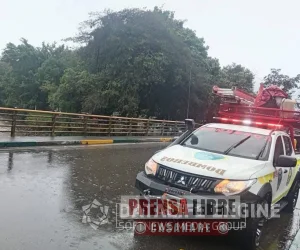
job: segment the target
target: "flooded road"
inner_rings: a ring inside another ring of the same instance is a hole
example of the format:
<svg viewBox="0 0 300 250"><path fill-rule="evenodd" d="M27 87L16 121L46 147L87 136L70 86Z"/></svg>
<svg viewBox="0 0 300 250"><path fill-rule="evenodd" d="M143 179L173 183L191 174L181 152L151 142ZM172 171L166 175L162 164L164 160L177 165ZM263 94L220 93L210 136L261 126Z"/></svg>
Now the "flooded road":
<svg viewBox="0 0 300 250"><path fill-rule="evenodd" d="M162 148L167 144L158 143L149 144L67 147L36 149L17 149L0 152L0 250L59 250L128 249L163 249L167 250L190 249L200 250L237 249L228 238L220 237L156 237L134 237L132 232L116 230L113 214L109 224L104 225L95 230L87 223L83 223L83 212L82 207L88 205L95 199L103 205L114 208L116 202L120 202L120 196L134 194L135 192L134 186L136 174L144 168L144 164L154 152ZM299 227L300 221L299 215L300 210L296 209L293 215L281 214L281 218L268 222L261 247L262 250L287 249Z"/></svg>

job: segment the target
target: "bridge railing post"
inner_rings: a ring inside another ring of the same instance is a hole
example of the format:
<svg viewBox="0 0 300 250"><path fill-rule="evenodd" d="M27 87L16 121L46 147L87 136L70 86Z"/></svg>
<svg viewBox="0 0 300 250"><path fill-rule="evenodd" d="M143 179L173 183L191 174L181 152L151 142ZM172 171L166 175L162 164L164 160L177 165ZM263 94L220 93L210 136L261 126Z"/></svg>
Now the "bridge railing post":
<svg viewBox="0 0 300 250"><path fill-rule="evenodd" d="M55 113L52 117L52 123L51 132L51 136L55 136L55 126L56 120L58 115L56 114Z"/></svg>
<svg viewBox="0 0 300 250"><path fill-rule="evenodd" d="M15 136L16 126L16 122L17 112L14 110L12 113L12 117L11 132L11 137L14 137Z"/></svg>
<svg viewBox="0 0 300 250"><path fill-rule="evenodd" d="M164 131L165 121L163 121L162 124L161 135L163 136L164 135Z"/></svg>
<svg viewBox="0 0 300 250"><path fill-rule="evenodd" d="M111 135L112 127L112 119L113 118L109 117L109 128L108 135L110 136Z"/></svg>
<svg viewBox="0 0 300 250"><path fill-rule="evenodd" d="M150 119L147 120L146 129L146 135L147 137L149 133L149 129L150 125L149 127L150 123Z"/></svg>
<svg viewBox="0 0 300 250"><path fill-rule="evenodd" d="M88 135L87 134L87 126L88 116L86 115L84 115L84 125L83 123L84 127L84 136Z"/></svg>
<svg viewBox="0 0 300 250"><path fill-rule="evenodd" d="M132 121L130 118L129 123L129 128L128 135L131 135L132 133L131 134L132 130Z"/></svg>

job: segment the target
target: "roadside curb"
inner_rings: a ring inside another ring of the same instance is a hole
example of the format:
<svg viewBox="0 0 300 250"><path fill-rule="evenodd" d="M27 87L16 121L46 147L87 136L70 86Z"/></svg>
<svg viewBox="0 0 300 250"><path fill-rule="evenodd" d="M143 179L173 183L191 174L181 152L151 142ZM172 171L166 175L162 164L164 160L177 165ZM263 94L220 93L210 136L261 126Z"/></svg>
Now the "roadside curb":
<svg viewBox="0 0 300 250"><path fill-rule="evenodd" d="M4 142L0 142L0 148L19 147L26 147L45 146L57 146L78 145L93 145L123 143L132 143L153 142L171 142L175 139L171 138L146 138L140 139L123 138L119 139L99 139L75 140L53 141L16 141Z"/></svg>
<svg viewBox="0 0 300 250"><path fill-rule="evenodd" d="M296 250L300 249L300 231L298 231L291 244L289 248L289 250Z"/></svg>
<svg viewBox="0 0 300 250"><path fill-rule="evenodd" d="M170 142L174 140L173 138L154 138L136 139L131 139L123 138L121 139L109 139L91 140L82 140L81 139L80 144L85 145L105 144L124 143L132 143L151 142Z"/></svg>

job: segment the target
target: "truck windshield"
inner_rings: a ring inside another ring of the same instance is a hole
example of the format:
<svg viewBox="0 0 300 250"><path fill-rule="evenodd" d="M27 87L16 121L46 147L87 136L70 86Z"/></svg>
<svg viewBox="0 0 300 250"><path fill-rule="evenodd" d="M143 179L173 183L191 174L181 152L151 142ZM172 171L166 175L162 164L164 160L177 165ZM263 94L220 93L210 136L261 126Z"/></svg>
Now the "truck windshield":
<svg viewBox="0 0 300 250"><path fill-rule="evenodd" d="M182 145L185 146L201 150L245 158L260 160L267 160L269 155L270 148L271 142L271 137L264 135L234 130L220 128L206 127L202 127L197 130L189 137L184 141Z"/></svg>

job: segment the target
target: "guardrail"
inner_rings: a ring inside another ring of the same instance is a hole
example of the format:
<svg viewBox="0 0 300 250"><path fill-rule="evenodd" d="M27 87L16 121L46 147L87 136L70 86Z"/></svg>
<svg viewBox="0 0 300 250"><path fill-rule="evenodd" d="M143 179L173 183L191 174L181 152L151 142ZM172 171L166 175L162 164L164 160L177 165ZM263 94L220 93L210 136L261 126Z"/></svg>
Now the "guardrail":
<svg viewBox="0 0 300 250"><path fill-rule="evenodd" d="M184 122L178 121L134 118L85 114L46 111L0 107L0 132L4 133L8 133L13 137L17 135L27 136L28 135L48 135L52 136L69 135L80 135L123 136L172 136L181 134L185 130L185 126Z"/></svg>

